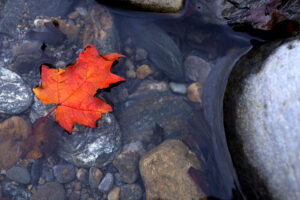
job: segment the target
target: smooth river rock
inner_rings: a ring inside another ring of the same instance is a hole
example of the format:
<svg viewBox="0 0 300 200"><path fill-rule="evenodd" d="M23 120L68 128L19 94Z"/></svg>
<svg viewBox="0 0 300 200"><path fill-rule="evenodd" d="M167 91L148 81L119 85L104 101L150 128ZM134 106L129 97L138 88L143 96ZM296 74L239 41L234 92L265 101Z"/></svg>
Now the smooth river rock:
<svg viewBox="0 0 300 200"><path fill-rule="evenodd" d="M224 115L227 138L232 156L239 175L240 182L248 198L258 198L265 199L271 197L274 199L300 199L300 159L299 155L300 143L300 70L300 44L299 37L288 41L278 41L266 44L258 48L254 49L241 59L234 68L230 76L225 97L224 108Z"/></svg>
<svg viewBox="0 0 300 200"><path fill-rule="evenodd" d="M142 178L145 186L146 192L146 197L148 200L157 199L171 200L176 199L183 199L188 200L197 199L201 199L206 196L192 179L188 173L189 168L192 167L201 170L201 166L200 162L193 152L192 152L179 140L167 140L150 151L142 157L139 163L139 167Z"/></svg>
<svg viewBox="0 0 300 200"><path fill-rule="evenodd" d="M2 67L0 67L0 113L13 114L18 114L24 111L31 105L33 96L31 90L25 83L21 78L20 76L13 72L9 70Z"/></svg>
<svg viewBox="0 0 300 200"><path fill-rule="evenodd" d="M118 123L115 118L111 113L102 115L102 118L97 121L97 129L89 128L81 126L82 129L77 131L73 129L72 135L65 134L62 138L59 145L58 151L58 155L66 160L71 163L79 167L103 167L110 163L118 153L121 147L121 132Z"/></svg>

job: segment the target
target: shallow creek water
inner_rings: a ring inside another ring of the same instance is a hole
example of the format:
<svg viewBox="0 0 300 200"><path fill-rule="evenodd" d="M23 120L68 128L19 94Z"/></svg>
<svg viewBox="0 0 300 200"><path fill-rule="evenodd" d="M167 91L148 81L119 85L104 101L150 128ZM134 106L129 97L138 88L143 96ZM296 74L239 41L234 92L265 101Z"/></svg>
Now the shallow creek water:
<svg viewBox="0 0 300 200"><path fill-rule="evenodd" d="M120 126L121 136L121 142L115 153L103 158L103 166L96 165L104 175L109 173L116 174L119 172L111 162L121 151L124 145L139 141L146 152L154 149L165 140L177 139L183 142L197 157L201 164L202 172L190 170L188 174L206 196L219 199L244 199L239 183L227 146L223 123L223 97L228 77L235 62L251 48L250 37L245 34L235 32L228 26L209 24L201 20L201 16L196 8L191 10L188 4L182 13L174 15L145 13L105 7L93 1L79 1L67 11L59 11L39 13L39 10L34 10L35 14L24 12L25 17L19 20L17 31L10 34L1 30L0 66L11 70L21 76L26 84L32 89L40 85L40 64L47 64L53 67L64 67L68 64L75 62L79 54L88 44L94 44L102 55L107 53L118 52L126 56L112 67L112 72L124 77L126 81L99 92L97 96L105 99L114 108L112 114ZM71 137L66 132L58 131L63 139L58 139L58 153L55 147L50 155L46 155L44 149L38 165L36 159L23 159L2 171L1 185L3 196L8 199L12 198L12 191L6 188L10 180L5 175L5 171L12 166L22 166L31 172L31 182L16 185L29 194L33 194L46 182L55 181L59 179L57 174L48 180L42 171L46 168L52 170L53 166L71 164L77 174L80 167L89 171L94 164L76 164L72 159L72 150L77 151L84 140L86 135L79 140L72 137L83 132L87 134L94 134L91 130L75 124L74 132ZM77 176L69 181L58 181L63 185L67 198L74 199L74 189L77 182L81 183L79 199L106 199L109 191L101 191L91 188L90 184L82 184ZM1 115L2 122L15 114L26 120L30 120L32 124L39 118L45 115L46 109L34 99L32 104L22 112L17 114L5 113ZM143 199L147 198L145 192L146 188L137 168L138 177L134 182L142 189ZM74 141L69 144L71 150L62 144L65 141ZM118 184L115 179L113 185L123 187L125 183ZM2 19L7 14L1 13ZM21 196L25 194L13 193ZM68 153L59 153L63 150Z"/></svg>

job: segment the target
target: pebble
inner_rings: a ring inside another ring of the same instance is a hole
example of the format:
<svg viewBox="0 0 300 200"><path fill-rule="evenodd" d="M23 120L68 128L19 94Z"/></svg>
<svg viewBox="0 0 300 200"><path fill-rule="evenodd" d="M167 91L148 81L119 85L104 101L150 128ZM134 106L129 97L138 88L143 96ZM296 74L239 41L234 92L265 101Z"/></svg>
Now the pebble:
<svg viewBox="0 0 300 200"><path fill-rule="evenodd" d="M147 59L148 54L146 50L141 48L137 48L136 50L136 54L135 59L137 61L141 61Z"/></svg>
<svg viewBox="0 0 300 200"><path fill-rule="evenodd" d="M137 68L136 72L137 76L137 78L141 79L145 79L147 77L152 74L152 71L150 67L149 66L149 65L144 64Z"/></svg>
<svg viewBox="0 0 300 200"><path fill-rule="evenodd" d="M116 187L114 188L109 192L108 196L108 200L119 200L120 192L120 187Z"/></svg>
<svg viewBox="0 0 300 200"><path fill-rule="evenodd" d="M143 194L140 185L136 184L127 184L123 186L121 186L120 195L120 200L139 200L141 199Z"/></svg>
<svg viewBox="0 0 300 200"><path fill-rule="evenodd" d="M144 155L146 153L143 143L141 141L137 140L137 141L127 144L126 143L123 147L123 151L133 151L137 152L140 156Z"/></svg>
<svg viewBox="0 0 300 200"><path fill-rule="evenodd" d="M187 95L189 100L193 102L200 103L202 102L201 98L202 96L202 92L203 84L199 82L195 82L188 86L187 91Z"/></svg>
<svg viewBox="0 0 300 200"><path fill-rule="evenodd" d="M209 63L203 59L197 56L191 56L193 55L189 56L185 59L184 66L186 79L190 81L198 81L203 83L211 70L211 66L210 63Z"/></svg>
<svg viewBox="0 0 300 200"><path fill-rule="evenodd" d="M13 167L9 169L8 169L6 174L7 178L8 178L19 183L24 184L29 184L30 182L30 175L27 169L22 167Z"/></svg>
<svg viewBox="0 0 300 200"><path fill-rule="evenodd" d="M82 168L81 168L77 171L76 175L77 179L82 183L86 185L89 184L89 173L86 169Z"/></svg>
<svg viewBox="0 0 300 200"><path fill-rule="evenodd" d="M182 94L186 94L187 90L187 88L185 84L178 83L172 82L170 82L169 85L171 89L174 93Z"/></svg>
<svg viewBox="0 0 300 200"><path fill-rule="evenodd" d="M103 193L105 193L109 192L113 185L114 179L113 174L111 173L107 173L102 180L98 187L98 190Z"/></svg>
<svg viewBox="0 0 300 200"><path fill-rule="evenodd" d="M114 184L117 186L121 186L125 184L121 181L120 173L115 173L114 176Z"/></svg>
<svg viewBox="0 0 300 200"><path fill-rule="evenodd" d="M130 70L126 71L126 77L129 78L136 78L137 75L135 71L133 70Z"/></svg>
<svg viewBox="0 0 300 200"><path fill-rule="evenodd" d="M135 151L125 151L123 152L117 156L113 162L114 165L118 170L120 174L121 181L125 182L126 183L134 183L136 180L138 176L138 169L139 154Z"/></svg>
<svg viewBox="0 0 300 200"><path fill-rule="evenodd" d="M2 194L5 199L10 200L27 200L31 199L31 193L25 188L21 185L17 185L11 182L7 181L3 181L1 182L2 186ZM3 198L2 200L4 200Z"/></svg>
<svg viewBox="0 0 300 200"><path fill-rule="evenodd" d="M130 59L126 59L125 63L125 67L126 66L128 70L134 70L134 68L135 68L133 63Z"/></svg>
<svg viewBox="0 0 300 200"><path fill-rule="evenodd" d="M56 165L53 167L54 173L55 178L56 178L59 183L67 183L71 181L75 178L75 169L73 165L67 164L65 165Z"/></svg>
<svg viewBox="0 0 300 200"><path fill-rule="evenodd" d="M103 176L103 173L99 169L95 167L91 167L89 171L89 179L88 177L89 183L91 188L97 188Z"/></svg>
<svg viewBox="0 0 300 200"><path fill-rule="evenodd" d="M126 47L124 48L124 52L127 56L131 56L133 53L131 49L132 48Z"/></svg>

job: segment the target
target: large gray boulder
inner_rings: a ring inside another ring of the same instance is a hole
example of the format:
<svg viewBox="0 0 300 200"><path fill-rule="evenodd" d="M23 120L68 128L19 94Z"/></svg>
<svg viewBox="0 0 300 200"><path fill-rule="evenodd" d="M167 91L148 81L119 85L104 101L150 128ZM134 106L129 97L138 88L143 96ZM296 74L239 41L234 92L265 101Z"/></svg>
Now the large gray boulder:
<svg viewBox="0 0 300 200"><path fill-rule="evenodd" d="M253 50L240 60L235 66L229 79L224 104L224 115L227 138L232 155L234 163L238 171L241 184L248 197L265 199L271 197L274 199L300 199L300 158L299 154L300 144L300 64L300 43L299 38L285 42L279 41L270 43Z"/></svg>

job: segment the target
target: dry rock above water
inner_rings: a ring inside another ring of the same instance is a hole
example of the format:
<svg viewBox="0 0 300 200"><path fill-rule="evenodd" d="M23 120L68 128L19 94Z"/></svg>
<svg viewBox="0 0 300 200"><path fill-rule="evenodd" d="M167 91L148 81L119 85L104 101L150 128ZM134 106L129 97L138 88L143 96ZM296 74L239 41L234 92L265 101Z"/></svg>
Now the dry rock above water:
<svg viewBox="0 0 300 200"><path fill-rule="evenodd" d="M140 11L160 12L165 13L176 13L180 11L183 8L184 4L184 0L112 0L114 1L110 1L110 4L116 5L127 8L132 9L136 9ZM107 3L107 1L101 0L100 1L100 2Z"/></svg>
<svg viewBox="0 0 300 200"><path fill-rule="evenodd" d="M201 170L201 165L195 154L190 151L181 141L177 140L167 140L161 144L144 155L141 159L139 163L140 172L145 186L147 199L162 199L166 200L181 199L189 200L196 199L200 199L206 196L192 179L188 173L189 168L192 167Z"/></svg>
<svg viewBox="0 0 300 200"><path fill-rule="evenodd" d="M300 64L300 44L299 37L285 41L278 41L269 43L252 50L237 63L230 76L225 97L224 110L224 116L227 139L232 156L239 175L240 181L245 193L250 199L258 196L262 199L270 198L270 195L274 199L300 199L300 187L299 183L300 175L300 159L299 155L300 143L300 72L299 68Z"/></svg>

